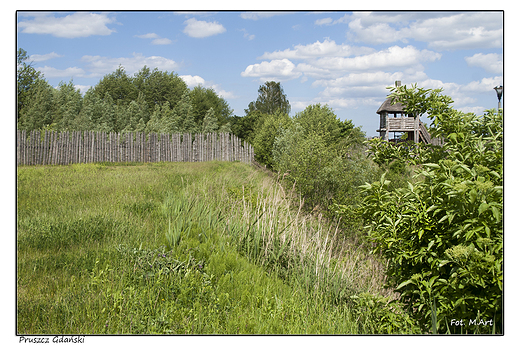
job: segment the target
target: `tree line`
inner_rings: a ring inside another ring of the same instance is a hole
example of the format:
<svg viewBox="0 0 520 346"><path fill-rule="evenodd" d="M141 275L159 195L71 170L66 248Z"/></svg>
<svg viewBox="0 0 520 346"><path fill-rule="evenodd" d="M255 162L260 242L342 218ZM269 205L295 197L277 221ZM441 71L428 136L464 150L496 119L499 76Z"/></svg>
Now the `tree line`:
<svg viewBox="0 0 520 346"><path fill-rule="evenodd" d="M189 89L183 79L173 72L162 71L145 66L132 76L128 75L123 66L119 66L113 73L106 75L83 95L75 87L71 80L69 83L61 82L56 89L46 81L43 75L32 66L26 51L19 49L17 56L17 129L27 130L44 129L62 131L83 131L124 132L132 131L166 133L190 133L231 132L232 111L226 101L212 89L199 86Z"/></svg>

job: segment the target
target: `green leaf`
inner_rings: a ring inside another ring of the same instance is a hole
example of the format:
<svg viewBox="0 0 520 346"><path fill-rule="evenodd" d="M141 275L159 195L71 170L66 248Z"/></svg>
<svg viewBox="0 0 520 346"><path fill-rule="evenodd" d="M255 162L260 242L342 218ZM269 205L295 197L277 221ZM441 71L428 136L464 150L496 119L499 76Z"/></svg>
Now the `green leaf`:
<svg viewBox="0 0 520 346"><path fill-rule="evenodd" d="M476 200L478 196L478 192L474 189L472 189L471 191L470 189L469 195L469 199L470 203L474 203Z"/></svg>
<svg viewBox="0 0 520 346"><path fill-rule="evenodd" d="M500 221L501 217L501 213L500 213L499 209L494 206L491 207L491 208L494 218L498 221Z"/></svg>
<svg viewBox="0 0 520 346"><path fill-rule="evenodd" d="M437 205L433 205L429 207L426 211L426 213L428 213L437 209L438 209L438 206Z"/></svg>
<svg viewBox="0 0 520 346"><path fill-rule="evenodd" d="M442 223L443 222L447 219L448 219L449 215L450 214L447 214L443 216L438 222L438 223Z"/></svg>
<svg viewBox="0 0 520 346"><path fill-rule="evenodd" d="M486 202L482 202L479 207L478 210L480 216L483 212L485 212L489 207L489 206Z"/></svg>
<svg viewBox="0 0 520 346"><path fill-rule="evenodd" d="M407 280L405 281L398 285L399 286L395 289L398 290L403 287L411 283L413 283L412 280Z"/></svg>
<svg viewBox="0 0 520 346"><path fill-rule="evenodd" d="M438 164L432 163L427 163L423 164L424 166L435 169L440 169L440 166Z"/></svg>

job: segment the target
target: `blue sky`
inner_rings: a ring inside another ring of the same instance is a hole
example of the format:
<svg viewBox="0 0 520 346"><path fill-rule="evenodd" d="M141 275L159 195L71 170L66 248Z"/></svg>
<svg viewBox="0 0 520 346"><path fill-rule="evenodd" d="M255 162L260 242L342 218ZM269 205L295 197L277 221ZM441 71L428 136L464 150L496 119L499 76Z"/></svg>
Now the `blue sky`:
<svg viewBox="0 0 520 346"><path fill-rule="evenodd" d="M503 12L434 12L430 11L408 12L236 12L22 12L17 14L17 46L27 51L36 69L41 71L52 85L72 81L83 92L122 64L130 76L145 66L177 73L191 88L199 84L212 88L227 101L236 115L242 116L249 103L256 100L259 85L269 80L280 81L292 107L291 116L313 103L328 104L340 119L350 119L369 136L377 136L378 118L376 111L389 92L385 89L397 80L408 85L415 83L424 88L440 88L455 101L453 105L458 110L480 114L485 110L498 107L494 87L503 84Z"/></svg>

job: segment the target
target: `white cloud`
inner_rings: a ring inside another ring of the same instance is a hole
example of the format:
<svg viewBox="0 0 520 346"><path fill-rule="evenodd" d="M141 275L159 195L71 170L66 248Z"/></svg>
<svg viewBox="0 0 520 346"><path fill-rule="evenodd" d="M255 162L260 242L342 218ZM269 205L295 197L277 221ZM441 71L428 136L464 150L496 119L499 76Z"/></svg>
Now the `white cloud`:
<svg viewBox="0 0 520 346"><path fill-rule="evenodd" d="M359 18L349 23L349 34L352 35L351 33L354 32L356 41L364 42L372 44L376 44L389 43L394 42L400 40L401 36L399 32L391 27L386 23L376 23L369 26L365 28L362 24Z"/></svg>
<svg viewBox="0 0 520 346"><path fill-rule="evenodd" d="M194 18L191 18L183 22L187 25L183 31L188 36L196 38L202 38L211 36L219 34L226 32L226 30L224 26L217 22L212 22L200 21Z"/></svg>
<svg viewBox="0 0 520 346"><path fill-rule="evenodd" d="M395 80L411 81L416 82L429 79L424 72L423 64L441 59L441 54L426 49L420 50L410 45L405 47L394 46L377 51L373 48L363 47L354 47L347 45L338 45L333 41L326 39L322 42L318 41L307 45L298 45L290 49L263 54L259 59L273 59L257 64L250 65L240 74L244 77L254 77L262 81L271 80L284 81L302 77L302 83L313 77L312 88L324 88L313 101L341 107L356 105L365 105L366 100L371 100L368 105L373 105L375 99L384 100L388 92L385 88L394 84ZM290 59L304 60L296 65Z"/></svg>
<svg viewBox="0 0 520 346"><path fill-rule="evenodd" d="M146 57L139 53L134 53L132 57L109 58L100 56L83 56L82 61L86 63L89 71L90 71L98 76L101 76L113 72L121 65L123 66L128 74L134 74L144 67L145 65L151 69L156 68L165 71L172 71L178 68L179 66L175 61L159 56L152 56Z"/></svg>
<svg viewBox="0 0 520 346"><path fill-rule="evenodd" d="M496 86L503 85L503 76L497 76L490 78L484 78L479 81L473 81L461 87L463 91L474 94L477 93L483 93L490 92Z"/></svg>
<svg viewBox="0 0 520 346"><path fill-rule="evenodd" d="M81 85L75 84L74 87L78 90L79 90L81 94L85 94L85 92L89 90L92 87L89 85Z"/></svg>
<svg viewBox="0 0 520 346"><path fill-rule="evenodd" d="M337 45L334 40L324 39L324 42L316 41L315 43L304 45L297 45L292 49L288 49L281 51L277 51L270 53L265 53L258 59L305 59L319 57L341 56L344 57L356 55L361 55L371 53L375 51L375 49L367 47L355 47L345 44Z"/></svg>
<svg viewBox="0 0 520 346"><path fill-rule="evenodd" d="M503 34L503 27L502 14L498 12L469 12L449 15L427 19L412 24L406 31L408 36L415 39L428 42L429 47L441 50L481 48L496 48L502 46Z"/></svg>
<svg viewBox="0 0 520 346"><path fill-rule="evenodd" d="M502 56L494 53L487 54L478 53L470 57L465 57L465 61L467 62L468 66L480 67L484 69L488 72L500 74L504 73L503 72L503 65Z"/></svg>
<svg viewBox="0 0 520 346"><path fill-rule="evenodd" d="M63 78L86 77L87 73L81 68L75 67L71 67L61 70L60 70L53 67L46 66L39 68L36 69L43 73L45 78Z"/></svg>
<svg viewBox="0 0 520 346"><path fill-rule="evenodd" d="M202 77L198 76L186 75L181 75L180 77L184 80L189 88L192 88L197 86L200 85L204 86L205 81Z"/></svg>
<svg viewBox="0 0 520 346"><path fill-rule="evenodd" d="M112 30L106 26L116 20L112 18L109 18L107 14L97 14L93 13L77 12L63 17L59 17L49 14L34 16L33 20L22 21L18 22L18 27L22 33L35 34L49 34L57 37L66 38L88 37L94 35L109 35L116 30Z"/></svg>
<svg viewBox="0 0 520 346"><path fill-rule="evenodd" d="M345 44L339 45L326 38L323 42L318 41L307 45L298 45L291 49L269 53L264 53L259 59L271 60L271 62L264 62L260 64L251 65L243 72L242 76L262 77L262 73L270 76L277 75L275 68L283 68L287 76L292 75L290 79L298 77L300 73L319 80L343 77L347 71L350 73L362 71L383 70L392 70L398 68L404 68L416 71L424 70L422 63L435 61L441 59L441 54L427 50L420 50L412 46L401 47L394 46L378 51L373 48L365 47L353 47ZM295 67L290 59L305 60ZM286 61L282 65L280 61ZM288 69L293 73L287 73Z"/></svg>
<svg viewBox="0 0 520 346"><path fill-rule="evenodd" d="M170 39L166 38L156 38L158 39L154 39L152 42L153 45L167 45L172 43L172 41Z"/></svg>
<svg viewBox="0 0 520 346"><path fill-rule="evenodd" d="M369 54L358 56L352 58L334 57L326 57L316 60L313 65L320 68L335 70L352 71L390 69L400 67L419 66L422 61L431 62L440 59L441 54L426 50L419 50L412 46L402 47L394 46L383 50Z"/></svg>
<svg viewBox="0 0 520 346"><path fill-rule="evenodd" d="M316 80L312 85L314 86L344 87L360 86L375 85L391 85L396 80L402 80L404 75L402 72L397 72L391 73L380 71L375 72L351 73L346 75L339 78L327 80L325 79L320 80Z"/></svg>
<svg viewBox="0 0 520 346"><path fill-rule="evenodd" d="M332 18L328 17L329 18L324 18L316 20L314 24L319 26L323 25L327 25L332 24L333 21Z"/></svg>
<svg viewBox="0 0 520 346"><path fill-rule="evenodd" d="M54 58L58 58L63 56L53 52L50 53L41 55L37 54L30 55L29 60L30 61L35 62L39 62L49 60Z"/></svg>
<svg viewBox="0 0 520 346"><path fill-rule="evenodd" d="M135 37L146 39L154 39L160 37L155 33L146 33L148 34L139 35L135 35Z"/></svg>
<svg viewBox="0 0 520 346"><path fill-rule="evenodd" d="M373 44L390 43L398 41L407 42L411 39L428 43L428 47L432 49L443 50L480 48L494 48L502 46L503 34L502 12L465 12L461 13L451 12L378 12L370 13L353 13L349 18L349 30L346 36L352 40Z"/></svg>
<svg viewBox="0 0 520 346"><path fill-rule="evenodd" d="M241 19L253 20L257 21L256 20L269 18L274 16L283 15L287 14L287 12L245 12L240 14Z"/></svg>
<svg viewBox="0 0 520 346"><path fill-rule="evenodd" d="M182 75L178 77L180 77L184 80L189 88L192 88L200 85L205 88L210 88L214 90L219 96L225 99L231 99L238 98L232 93L234 92L229 92L222 89L222 87L218 84L216 84L206 81L201 77L197 75L196 76L188 75Z"/></svg>
<svg viewBox="0 0 520 346"><path fill-rule="evenodd" d="M241 76L246 77L259 77L263 81L269 80L280 81L285 81L293 79L298 77L302 75L302 73L296 70L296 66L288 59L283 59L281 60L273 60L269 62L265 61L259 64L249 65L241 74Z"/></svg>
<svg viewBox="0 0 520 346"><path fill-rule="evenodd" d="M246 29L240 29L239 31L243 32L244 33L243 37L249 40L253 40L255 37L255 35L253 34L249 34Z"/></svg>
<svg viewBox="0 0 520 346"><path fill-rule="evenodd" d="M153 45L167 45L172 43L172 41L170 39L166 38L162 38L158 35L155 33L146 33L148 34L139 35L135 35L135 37L146 39L153 39L151 43Z"/></svg>

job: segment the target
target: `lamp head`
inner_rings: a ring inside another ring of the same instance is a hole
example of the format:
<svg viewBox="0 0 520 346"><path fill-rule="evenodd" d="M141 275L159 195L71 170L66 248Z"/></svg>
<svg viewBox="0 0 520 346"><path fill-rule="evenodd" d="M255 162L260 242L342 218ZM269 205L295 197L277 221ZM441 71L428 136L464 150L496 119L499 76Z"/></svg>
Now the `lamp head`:
<svg viewBox="0 0 520 346"><path fill-rule="evenodd" d="M500 100L502 96L503 91L503 87L501 86L497 86L493 89L496 91L498 99Z"/></svg>

